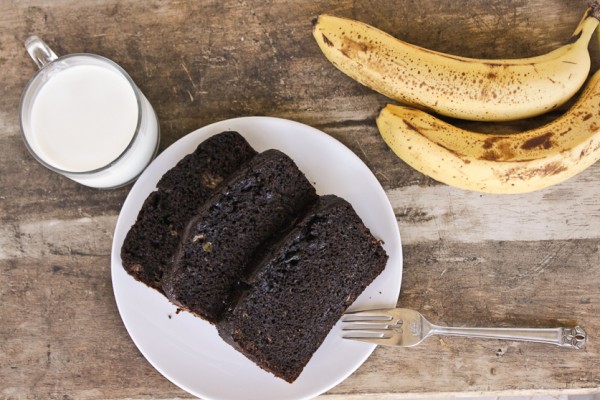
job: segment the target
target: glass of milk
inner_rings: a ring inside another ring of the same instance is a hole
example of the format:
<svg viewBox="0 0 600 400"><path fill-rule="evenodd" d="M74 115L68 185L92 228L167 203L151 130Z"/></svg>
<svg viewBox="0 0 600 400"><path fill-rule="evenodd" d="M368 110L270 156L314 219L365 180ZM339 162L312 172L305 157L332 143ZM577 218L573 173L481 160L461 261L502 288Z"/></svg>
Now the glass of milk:
<svg viewBox="0 0 600 400"><path fill-rule="evenodd" d="M25 47L40 69L27 85L21 98L20 111L21 130L25 144L32 155L44 166L81 184L97 188L113 188L125 185L136 179L155 156L159 145L159 123L153 108L129 76L119 65L108 59L95 54L71 54L59 57L38 37L32 36L25 41Z"/></svg>

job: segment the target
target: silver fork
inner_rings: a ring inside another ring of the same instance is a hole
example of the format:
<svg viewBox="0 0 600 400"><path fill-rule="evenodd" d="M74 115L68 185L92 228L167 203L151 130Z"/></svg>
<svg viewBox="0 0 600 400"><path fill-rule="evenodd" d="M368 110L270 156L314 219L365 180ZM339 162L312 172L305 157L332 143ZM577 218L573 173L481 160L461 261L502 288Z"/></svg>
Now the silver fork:
<svg viewBox="0 0 600 400"><path fill-rule="evenodd" d="M426 338L433 335L444 335L532 342L551 344L569 348L582 349L585 345L587 338L585 331L579 326L571 328L564 327L552 328L470 328L438 326L429 322L417 311L404 308L393 308L351 312L346 313L342 321L345 325L343 329L345 338L381 345L407 347L414 346L420 343Z"/></svg>

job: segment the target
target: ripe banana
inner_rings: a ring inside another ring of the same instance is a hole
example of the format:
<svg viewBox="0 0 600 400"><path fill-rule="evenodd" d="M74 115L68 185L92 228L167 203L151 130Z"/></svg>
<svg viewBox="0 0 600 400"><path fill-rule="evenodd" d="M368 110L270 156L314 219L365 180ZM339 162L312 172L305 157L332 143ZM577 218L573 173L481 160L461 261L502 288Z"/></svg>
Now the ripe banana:
<svg viewBox="0 0 600 400"><path fill-rule="evenodd" d="M600 6L595 2L586 12L570 40L563 46L544 55L529 58L488 60L459 57L429 50L399 40L375 28L360 22L325 14L319 16L313 27L313 35L326 57L340 70L356 80L388 97L410 105L431 110L443 115L469 120L490 121L508 121L539 115L560 106L574 95L583 84L590 71L589 40L600 21Z"/></svg>
<svg viewBox="0 0 600 400"><path fill-rule="evenodd" d="M377 118L377 126L384 140L397 156L419 171L441 182L464 189L490 193L525 193L557 184L579 173L600 159L600 70L591 77L578 100L565 114L542 127L514 134L484 134L463 130L438 119L420 110L403 106L388 105L382 109Z"/></svg>

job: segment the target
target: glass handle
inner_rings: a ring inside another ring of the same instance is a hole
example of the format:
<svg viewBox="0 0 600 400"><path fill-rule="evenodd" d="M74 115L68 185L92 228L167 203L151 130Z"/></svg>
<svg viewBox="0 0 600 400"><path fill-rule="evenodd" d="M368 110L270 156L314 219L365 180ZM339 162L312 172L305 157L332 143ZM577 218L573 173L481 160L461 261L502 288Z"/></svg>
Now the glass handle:
<svg viewBox="0 0 600 400"><path fill-rule="evenodd" d="M38 37L34 35L27 38L24 43L25 47L29 54L36 64L41 70L44 66L58 58L56 54L48 46L45 42Z"/></svg>

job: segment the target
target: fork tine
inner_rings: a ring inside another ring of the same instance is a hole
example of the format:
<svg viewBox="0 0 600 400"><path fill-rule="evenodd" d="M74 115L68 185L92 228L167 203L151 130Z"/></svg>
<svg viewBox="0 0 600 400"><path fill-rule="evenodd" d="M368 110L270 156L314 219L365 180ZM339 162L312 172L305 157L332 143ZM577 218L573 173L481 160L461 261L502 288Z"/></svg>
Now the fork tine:
<svg viewBox="0 0 600 400"><path fill-rule="evenodd" d="M369 331L375 330L380 331L387 330L391 330L392 328L390 325L384 322L376 323L366 322L346 321L348 322L343 322L342 327L342 331Z"/></svg>
<svg viewBox="0 0 600 400"><path fill-rule="evenodd" d="M345 336L342 338L351 340L364 342L379 345L390 345L390 339L388 338L374 337L360 337Z"/></svg>
<svg viewBox="0 0 600 400"><path fill-rule="evenodd" d="M389 338L393 336L393 331L389 330L381 329L362 329L358 330L345 330L343 338Z"/></svg>
<svg viewBox="0 0 600 400"><path fill-rule="evenodd" d="M368 310L364 310L348 311L344 314L346 315L367 316L383 317L382 316L390 317L390 319L393 315L393 311L396 309L370 309Z"/></svg>
<svg viewBox="0 0 600 400"><path fill-rule="evenodd" d="M388 328L382 328L373 327L369 328L365 328L355 329L350 328L341 330L344 332L344 337L351 336L371 337L376 335L388 337L391 337L394 331Z"/></svg>
<svg viewBox="0 0 600 400"><path fill-rule="evenodd" d="M385 313L386 310L366 310L364 311L354 311L345 313L342 322L367 322L376 323L380 321L383 323L387 321L392 321L393 317Z"/></svg>

